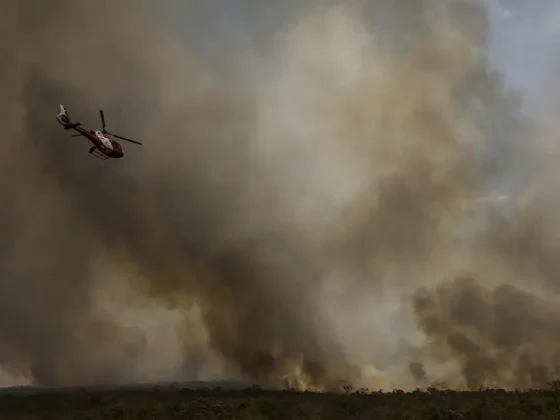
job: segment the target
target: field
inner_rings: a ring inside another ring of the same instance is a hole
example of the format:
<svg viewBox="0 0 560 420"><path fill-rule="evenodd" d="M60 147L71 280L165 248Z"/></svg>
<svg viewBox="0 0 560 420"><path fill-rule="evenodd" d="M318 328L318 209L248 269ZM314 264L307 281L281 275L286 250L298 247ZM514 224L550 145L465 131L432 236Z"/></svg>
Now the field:
<svg viewBox="0 0 560 420"><path fill-rule="evenodd" d="M399 390L387 393L350 392L342 395L294 392L290 391L267 391L256 388L240 389L186 389L177 387L139 388L116 389L69 389L45 390L12 388L3 391L0 397L0 420L15 420L66 420L107 420L204 419L266 419L279 420L330 419L334 420L355 419L383 420L388 419L488 419L497 420L560 419L560 392L552 390L539 390L524 392L508 392L501 390L485 390L474 392L436 391L418 391L406 393Z"/></svg>

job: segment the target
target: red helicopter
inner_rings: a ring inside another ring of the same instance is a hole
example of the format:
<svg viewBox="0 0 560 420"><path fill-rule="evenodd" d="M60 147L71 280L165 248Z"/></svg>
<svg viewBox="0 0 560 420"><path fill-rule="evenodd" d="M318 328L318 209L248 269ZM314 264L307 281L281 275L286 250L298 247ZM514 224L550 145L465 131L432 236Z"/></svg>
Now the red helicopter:
<svg viewBox="0 0 560 420"><path fill-rule="evenodd" d="M142 143L123 137L107 132L103 110L99 110L102 123L102 131L87 130L81 127L81 123L75 123L70 120L68 113L65 107L61 103L60 108L60 113L56 115L57 120L64 128L66 130L73 129L79 133L71 135L71 137L78 137L82 136L87 138L94 144L89 151L90 154L102 160L106 160L110 158L122 158L124 155L123 150L120 144L112 138L107 135L140 145L142 145Z"/></svg>

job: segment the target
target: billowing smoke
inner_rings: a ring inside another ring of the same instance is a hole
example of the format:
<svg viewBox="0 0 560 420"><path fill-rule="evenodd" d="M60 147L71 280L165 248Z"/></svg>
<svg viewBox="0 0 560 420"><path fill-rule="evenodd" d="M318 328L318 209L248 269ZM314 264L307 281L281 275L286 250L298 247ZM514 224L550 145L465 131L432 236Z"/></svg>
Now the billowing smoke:
<svg viewBox="0 0 560 420"><path fill-rule="evenodd" d="M502 186L508 195L522 187L535 167L534 127L520 113L520 100L482 58L488 23L484 5L470 1L369 1L351 6L328 2L284 3L287 26L265 8L252 9L247 43L235 68L249 68L254 78L212 71L134 2L3 0L1 51L7 62L2 68L0 183L0 364L9 372L48 385L236 377L267 384L322 389L347 381L375 387L429 385L440 381L454 387L543 385L554 373L560 342L556 326L554 216L557 206L546 187L553 184L550 177L537 178L542 188L519 210L488 192ZM69 138L54 119L60 102L66 105L72 118L93 127L102 107L111 131L145 142L141 148L123 142L125 159L101 162L88 155L85 140ZM187 11L207 17L212 0ZM217 56L229 48L217 46Z"/></svg>

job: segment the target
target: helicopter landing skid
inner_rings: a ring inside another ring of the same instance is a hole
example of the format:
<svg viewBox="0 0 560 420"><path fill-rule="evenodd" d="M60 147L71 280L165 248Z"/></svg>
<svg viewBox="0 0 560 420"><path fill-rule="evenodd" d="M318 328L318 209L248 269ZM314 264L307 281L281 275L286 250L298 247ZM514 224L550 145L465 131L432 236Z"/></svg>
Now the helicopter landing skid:
<svg viewBox="0 0 560 420"><path fill-rule="evenodd" d="M109 157L103 154L97 150L98 149L94 147L90 149L89 153L97 158L101 160L107 160Z"/></svg>

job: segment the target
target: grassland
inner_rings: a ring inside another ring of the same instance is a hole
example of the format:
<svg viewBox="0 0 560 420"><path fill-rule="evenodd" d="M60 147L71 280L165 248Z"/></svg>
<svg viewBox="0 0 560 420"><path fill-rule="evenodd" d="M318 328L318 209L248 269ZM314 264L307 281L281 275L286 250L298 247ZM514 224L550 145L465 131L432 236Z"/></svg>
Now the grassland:
<svg viewBox="0 0 560 420"><path fill-rule="evenodd" d="M25 390L9 390L0 394L0 420L67 420L94 420L217 419L262 419L281 420L330 419L334 420L355 419L389 420L406 419L488 419L497 420L560 419L560 390L537 390L525 392L508 392L501 390L486 390L475 392L435 391L418 391L406 393L402 391L368 393L363 391L339 395L331 394L303 393L288 391L266 391L255 388L241 390L207 389L185 389L164 387L111 390L95 389L48 390L37 392L29 392Z"/></svg>

